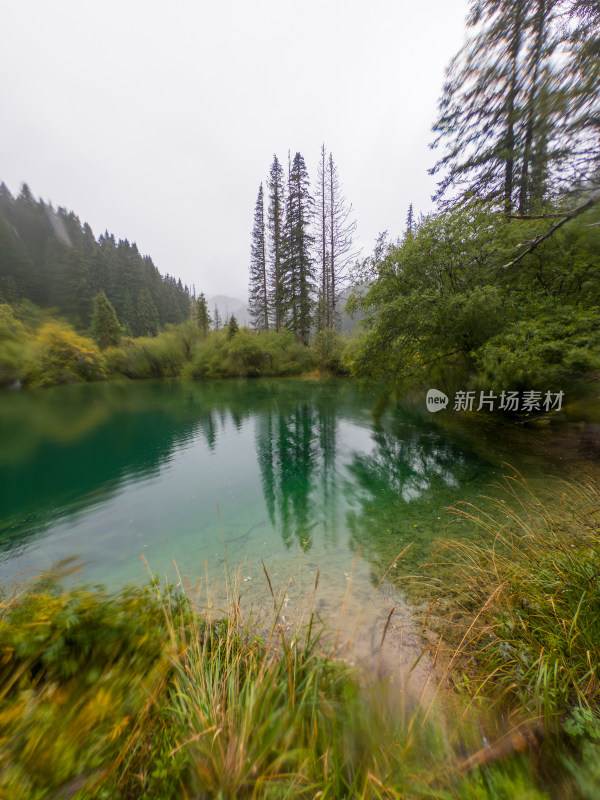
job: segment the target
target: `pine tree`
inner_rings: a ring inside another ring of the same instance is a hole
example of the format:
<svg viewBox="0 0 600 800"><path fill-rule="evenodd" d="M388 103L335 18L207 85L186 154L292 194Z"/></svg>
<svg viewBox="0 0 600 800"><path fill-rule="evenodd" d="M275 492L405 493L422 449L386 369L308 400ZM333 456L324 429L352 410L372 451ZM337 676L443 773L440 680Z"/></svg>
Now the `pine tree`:
<svg viewBox="0 0 600 800"><path fill-rule="evenodd" d="M598 144L600 137L600 5L597 0L571 0L569 9L570 25L564 41L569 57L560 73L562 80L562 87L569 99L569 114L564 120L563 134L566 140L566 149L573 154L572 158L580 172L579 185L598 187L600 183L600 148Z"/></svg>
<svg viewBox="0 0 600 800"><path fill-rule="evenodd" d="M159 324L158 313L150 292L148 288L144 288L141 292L138 299L137 306L133 322L132 329L136 336L154 336L158 333Z"/></svg>
<svg viewBox="0 0 600 800"><path fill-rule="evenodd" d="M214 309L213 322L215 331L219 331L222 326L222 318L217 305L215 303Z"/></svg>
<svg viewBox="0 0 600 800"><path fill-rule="evenodd" d="M305 162L301 154L297 151L289 171L284 244L284 257L282 270L283 298L283 307L286 313L286 324L301 343L308 344L312 321L315 270L311 254L313 239L310 230L314 202L310 194L310 184Z"/></svg>
<svg viewBox="0 0 600 800"><path fill-rule="evenodd" d="M284 313L283 304L283 287L282 276L284 225L285 197L283 168L274 154L267 184L269 195L267 221L269 264L269 289L271 308L271 316L275 328L278 332L282 329Z"/></svg>
<svg viewBox="0 0 600 800"><path fill-rule="evenodd" d="M197 323L202 332L204 339L207 335L212 321L208 311L206 299L204 293L201 292L197 300L196 309L196 317Z"/></svg>
<svg viewBox="0 0 600 800"><path fill-rule="evenodd" d="M411 202L408 210L406 222L406 233L408 236L412 236L414 232L415 225L414 218L413 206Z"/></svg>
<svg viewBox="0 0 600 800"><path fill-rule="evenodd" d="M544 164L547 159L546 149L540 137L542 133L541 129L547 121L546 115L542 115L538 112L542 106L540 102L540 84L543 89L548 80L544 61L548 22L547 9L550 0L538 0L534 23L534 47L531 60L532 73L530 86L525 98L524 141L519 186L518 210L520 214L526 213L537 200L541 200L544 194L544 174L536 168L536 162Z"/></svg>
<svg viewBox="0 0 600 800"><path fill-rule="evenodd" d="M448 201L476 199L490 201L510 217L516 206L524 210L531 194L530 171L535 161L553 162L558 169L564 167L555 134L559 136L557 122L566 112L564 93L555 90L557 66L552 59L557 40L555 17L562 0L473 0L468 26L476 32L450 65L440 104L440 115L434 126L437 137L432 146L446 143L446 152L430 172L448 171L439 184L435 198L440 200L452 189L457 195ZM548 147L550 136L557 146ZM545 94L546 104L540 101Z"/></svg>
<svg viewBox="0 0 600 800"><path fill-rule="evenodd" d="M261 182L259 189L255 208L251 247L251 256L249 290L249 311L255 330L268 330L269 326L266 253L264 209L263 187Z"/></svg>
<svg viewBox="0 0 600 800"><path fill-rule="evenodd" d="M0 184L0 201L7 200L11 201L14 199L10 191L3 180Z"/></svg>
<svg viewBox="0 0 600 800"><path fill-rule="evenodd" d="M232 314L229 319L227 327L227 339L229 340L233 338L239 331L239 326L237 320L233 314Z"/></svg>
<svg viewBox="0 0 600 800"><path fill-rule="evenodd" d="M108 299L104 291L102 291L94 297L94 304L91 322L91 333L100 348L104 349L110 346L119 346L121 335L121 328L114 308Z"/></svg>

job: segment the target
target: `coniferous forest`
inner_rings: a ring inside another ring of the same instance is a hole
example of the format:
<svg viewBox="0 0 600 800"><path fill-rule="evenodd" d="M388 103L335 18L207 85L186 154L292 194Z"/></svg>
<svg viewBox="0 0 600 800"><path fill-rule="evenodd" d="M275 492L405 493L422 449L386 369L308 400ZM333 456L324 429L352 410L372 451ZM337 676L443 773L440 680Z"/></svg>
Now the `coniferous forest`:
<svg viewBox="0 0 600 800"><path fill-rule="evenodd" d="M292 160L288 157L287 179L279 159L275 155L268 174L266 202L263 184L259 187L252 230L249 292L250 312L255 330L291 330L300 342L308 344L312 332L335 331L339 324L342 308L341 295L348 282L348 268L358 254L352 249L356 223L351 217L352 209L343 195L338 170L331 153L322 144L316 185L312 188L303 156L298 151Z"/></svg>
<svg viewBox="0 0 600 800"><path fill-rule="evenodd" d="M25 299L43 309L52 308L81 331L88 331L92 317L94 298L103 291L114 308L125 333L134 337L153 335L168 324L181 322L190 316L190 290L175 277L161 275L149 256L141 254L136 245L126 239L118 240L106 231L96 239L89 225L80 221L76 214L35 199L28 186L24 184L18 197L14 198L3 182L0 186L0 297L4 302L13 304Z"/></svg>

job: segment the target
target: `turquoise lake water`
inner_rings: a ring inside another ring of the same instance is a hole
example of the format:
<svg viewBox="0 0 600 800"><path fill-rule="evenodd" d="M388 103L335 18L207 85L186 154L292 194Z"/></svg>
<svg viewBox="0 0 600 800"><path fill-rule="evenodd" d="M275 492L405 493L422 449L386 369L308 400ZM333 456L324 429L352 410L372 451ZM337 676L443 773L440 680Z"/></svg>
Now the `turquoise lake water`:
<svg viewBox="0 0 600 800"><path fill-rule="evenodd" d="M444 426L424 409L394 410L375 423L371 412L377 399L347 381L262 380L195 383L163 382L81 385L27 392L3 393L0 398L0 580L6 584L47 569L64 558L75 557L82 565L78 580L115 586L148 580L144 557L152 572L174 579L176 565L192 581L240 564L239 581L264 581L261 558L275 581L284 581L291 572L302 572L310 581L319 569L323 580L342 588L352 569L365 591L378 583L395 557L410 544L397 569L411 573L432 555L435 537L446 535L450 517L445 508L490 492L489 485L502 477L506 458L526 475L537 475L554 466L533 448L506 441L494 430L466 425ZM332 589L330 600L334 605L340 591Z"/></svg>

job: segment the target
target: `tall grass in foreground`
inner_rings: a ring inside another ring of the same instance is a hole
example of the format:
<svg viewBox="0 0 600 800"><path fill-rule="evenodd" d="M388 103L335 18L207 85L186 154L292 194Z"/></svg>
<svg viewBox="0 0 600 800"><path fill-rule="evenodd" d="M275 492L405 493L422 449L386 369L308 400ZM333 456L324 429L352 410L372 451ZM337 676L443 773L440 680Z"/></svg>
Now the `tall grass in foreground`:
<svg viewBox="0 0 600 800"><path fill-rule="evenodd" d="M463 608L473 621L462 645L463 654L477 662L478 669L467 685L473 698L504 712L516 713L520 718L538 719L548 733L600 737L600 488L596 484L564 486L564 491L543 501L518 474L505 478L500 498L486 498L479 508L467 502L451 510L459 518L477 526L482 534L479 541L454 541L443 546L456 579ZM463 618L461 630L467 627Z"/></svg>
<svg viewBox="0 0 600 800"><path fill-rule="evenodd" d="M266 569L265 576L273 597L274 611L270 628L260 639L243 619L236 599L239 591L235 573L228 585L228 616L211 626L194 614L188 598L184 616L165 605L165 623L172 645L182 644L172 662L174 671L169 704L177 729L183 732L174 750L185 755L185 768L181 777L190 798L353 798L402 797L404 787L411 786L415 797L426 793L431 777L423 767L421 755L436 756L441 771L449 754L441 728L433 724L419 728L416 717L405 719L383 685L363 686L353 668L329 655L322 628L311 613L308 624L285 631L280 615L286 592L276 598Z"/></svg>
<svg viewBox="0 0 600 800"><path fill-rule="evenodd" d="M241 617L234 578L227 617L215 622L197 615L190 587L160 589L157 584L111 596L98 589L65 591L48 581L33 586L22 596L3 599L0 620L0 798L116 798L184 798L234 800L249 798L328 798L332 800L379 798L539 798L548 796L535 788L525 761L462 773L457 766L460 754L449 740L448 727L432 714L427 722L421 710L404 714L395 690L379 682L366 685L346 663L330 658L315 617L305 626L287 633L281 625L277 600L270 629L259 639Z"/></svg>
<svg viewBox="0 0 600 800"><path fill-rule="evenodd" d="M463 682L468 694L455 702L465 721L456 720L439 702L415 709L400 696L401 688L363 679L346 663L332 657L318 619L287 631L280 616L286 592L276 594L265 569L265 579L273 600L273 616L260 630L241 616L237 573L228 571L228 603L221 620L199 615L196 594L183 580L176 588L153 585L110 595L100 589L63 591L53 580L41 580L19 595L0 599L0 798L38 800L45 798L242 800L292 798L343 800L453 798L595 798L600 780L600 683L600 491L597 486L569 487L547 505L517 476L506 478L503 497L486 499L480 508L466 503L452 510L458 519L480 528L481 539L447 544L447 567L452 570L464 612L443 677L467 658L476 663ZM483 737L501 729L483 719L480 711L515 722L535 722L488 744Z"/></svg>

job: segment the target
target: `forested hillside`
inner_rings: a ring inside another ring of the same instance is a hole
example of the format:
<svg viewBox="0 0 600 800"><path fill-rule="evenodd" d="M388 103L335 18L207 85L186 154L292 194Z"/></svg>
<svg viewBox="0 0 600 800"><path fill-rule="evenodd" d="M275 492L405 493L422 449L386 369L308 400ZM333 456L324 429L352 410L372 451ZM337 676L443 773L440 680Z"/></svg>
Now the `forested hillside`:
<svg viewBox="0 0 600 800"><path fill-rule="evenodd" d="M55 209L41 200L36 200L25 183L17 199L13 197L3 182L0 186L0 302L14 303L26 299L43 308L54 308L80 330L88 330L92 318L94 297L103 290L116 311L120 323L128 334L135 336L153 335L167 324L181 322L190 316L190 291L175 277L161 275L149 256L140 253L135 243L130 243L127 239L119 240L107 232L96 239L89 225L81 222L75 214L62 208Z"/></svg>

